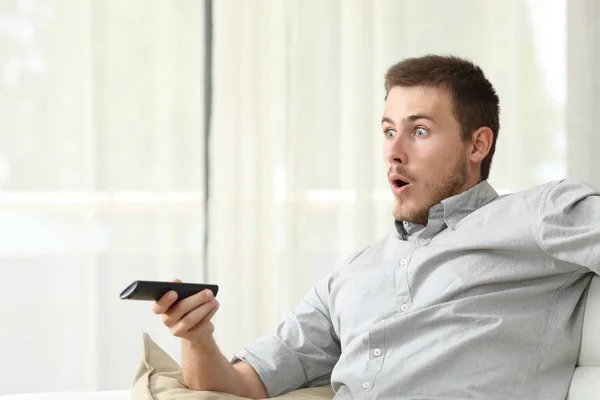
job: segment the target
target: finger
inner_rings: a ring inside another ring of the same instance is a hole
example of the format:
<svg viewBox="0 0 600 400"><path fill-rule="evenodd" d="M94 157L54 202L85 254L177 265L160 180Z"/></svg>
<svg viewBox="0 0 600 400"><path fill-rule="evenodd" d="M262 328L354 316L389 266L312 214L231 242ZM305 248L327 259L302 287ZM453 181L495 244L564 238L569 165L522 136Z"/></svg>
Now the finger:
<svg viewBox="0 0 600 400"><path fill-rule="evenodd" d="M176 324L170 329L175 336L180 336L185 335L189 331L198 325L209 321L212 316L218 310L218 303L215 299L192 310L188 313Z"/></svg>
<svg viewBox="0 0 600 400"><path fill-rule="evenodd" d="M176 301L178 296L176 291L170 291L163 295L160 299L154 303L153 308L153 312L156 314L162 314L166 313L169 309Z"/></svg>
<svg viewBox="0 0 600 400"><path fill-rule="evenodd" d="M216 303L215 307L206 315L202 321L210 321L215 314L218 310L220 306L220 304L215 298L215 303Z"/></svg>
<svg viewBox="0 0 600 400"><path fill-rule="evenodd" d="M214 325L211 320L220 307L220 302L216 301L217 303L215 307L198 323L187 331L186 335L194 334L194 336L198 336L204 334L212 335L214 332Z"/></svg>
<svg viewBox="0 0 600 400"><path fill-rule="evenodd" d="M175 291L175 297L173 298L172 292L168 292L160 299L153 305L153 309L154 313L158 314L162 314L166 312L170 307L177 299L177 294ZM182 282L179 278L175 278L171 282L180 283Z"/></svg>
<svg viewBox="0 0 600 400"><path fill-rule="evenodd" d="M208 295L210 291L207 289L203 291L182 300L168 310L163 317L163 322L165 325L170 327L177 323L182 317L194 309L208 302L214 298L213 294Z"/></svg>

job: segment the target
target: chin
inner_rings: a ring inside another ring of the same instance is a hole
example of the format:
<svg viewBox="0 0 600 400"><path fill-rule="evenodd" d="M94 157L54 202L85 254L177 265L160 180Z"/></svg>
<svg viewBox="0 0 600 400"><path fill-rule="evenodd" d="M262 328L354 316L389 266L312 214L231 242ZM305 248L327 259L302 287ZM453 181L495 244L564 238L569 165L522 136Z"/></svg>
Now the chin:
<svg viewBox="0 0 600 400"><path fill-rule="evenodd" d="M410 222L412 213L403 206L400 207L396 205L394 208L392 213L395 219L399 221L405 221Z"/></svg>
<svg viewBox="0 0 600 400"><path fill-rule="evenodd" d="M397 199L393 209L392 214L396 220L420 224L425 224L427 221L427 217L428 213L424 210L420 210L416 208L410 207L405 204L399 205Z"/></svg>

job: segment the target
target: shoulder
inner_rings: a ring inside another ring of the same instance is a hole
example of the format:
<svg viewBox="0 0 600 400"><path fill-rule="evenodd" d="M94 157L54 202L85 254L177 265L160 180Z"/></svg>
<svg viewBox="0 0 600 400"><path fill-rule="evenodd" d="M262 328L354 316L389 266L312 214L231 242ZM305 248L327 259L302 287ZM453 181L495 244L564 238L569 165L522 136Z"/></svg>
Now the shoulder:
<svg viewBox="0 0 600 400"><path fill-rule="evenodd" d="M598 194L597 190L587 183L577 179L568 178L566 179L549 181L515 193L501 196L500 197L508 200L523 201L530 204L531 208L536 209L543 209L550 205L572 202L574 199L588 196Z"/></svg>
<svg viewBox="0 0 600 400"><path fill-rule="evenodd" d="M393 231L375 241L371 245L367 246L351 256L345 265L347 266L360 264L364 264L379 258L384 257L390 247L392 247L399 241L398 232Z"/></svg>
<svg viewBox="0 0 600 400"><path fill-rule="evenodd" d="M355 262L361 255L369 250L372 246L373 245L369 245L369 246L364 247L358 251L353 253L346 257L344 261L342 263L342 267L348 266L349 265Z"/></svg>
<svg viewBox="0 0 600 400"><path fill-rule="evenodd" d="M379 257L384 253L386 248L395 237L397 237L397 233L392 232L380 238L367 246L365 246L345 257L335 270L331 275L331 279L345 273L350 269L355 268L359 268L368 264L375 258Z"/></svg>
<svg viewBox="0 0 600 400"><path fill-rule="evenodd" d="M598 195L598 191L586 182L577 179L569 178L567 179L551 181L532 190L538 194L538 207L539 211L569 207L591 196Z"/></svg>
<svg viewBox="0 0 600 400"><path fill-rule="evenodd" d="M500 197L510 202L512 206L517 206L513 209L520 209L518 205L523 205L535 220L542 219L549 214L561 214L568 213L571 208L575 205L592 204L598 204L594 201L588 202L581 201L598 195L598 191L588 184L578 179L570 178L566 179L549 181L522 191ZM600 197L595 198L600 201ZM584 206L581 208L588 208Z"/></svg>

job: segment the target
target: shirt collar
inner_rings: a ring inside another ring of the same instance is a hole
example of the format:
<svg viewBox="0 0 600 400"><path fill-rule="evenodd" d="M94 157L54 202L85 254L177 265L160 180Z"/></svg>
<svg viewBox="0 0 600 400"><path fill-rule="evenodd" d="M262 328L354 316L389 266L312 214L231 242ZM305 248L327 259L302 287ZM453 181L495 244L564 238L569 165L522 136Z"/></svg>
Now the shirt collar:
<svg viewBox="0 0 600 400"><path fill-rule="evenodd" d="M454 229L459 222L465 217L474 211L486 205L498 197L498 194L488 182L484 180L471 188L457 195L445 199L432 207L429 211L429 221L443 220L449 228ZM413 223L401 221L395 221L396 230L404 241L419 225Z"/></svg>

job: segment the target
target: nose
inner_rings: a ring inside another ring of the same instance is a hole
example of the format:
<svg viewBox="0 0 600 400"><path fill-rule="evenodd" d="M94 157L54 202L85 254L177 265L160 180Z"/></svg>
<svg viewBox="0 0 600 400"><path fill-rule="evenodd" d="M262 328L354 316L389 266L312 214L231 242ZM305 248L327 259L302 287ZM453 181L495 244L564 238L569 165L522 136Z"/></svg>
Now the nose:
<svg viewBox="0 0 600 400"><path fill-rule="evenodd" d="M403 142L401 135L398 135L393 139L385 142L384 147L384 157L387 165L406 164L408 160L406 146Z"/></svg>

